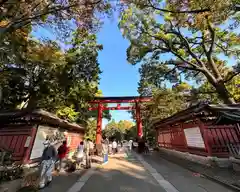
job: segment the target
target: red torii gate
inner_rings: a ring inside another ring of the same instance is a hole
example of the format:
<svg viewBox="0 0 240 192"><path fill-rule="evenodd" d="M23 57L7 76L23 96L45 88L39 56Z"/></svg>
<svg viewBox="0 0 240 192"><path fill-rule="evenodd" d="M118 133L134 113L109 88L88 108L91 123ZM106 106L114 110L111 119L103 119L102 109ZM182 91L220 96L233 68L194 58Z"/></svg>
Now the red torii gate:
<svg viewBox="0 0 240 192"><path fill-rule="evenodd" d="M129 96L127 97L95 97L94 100L89 102L89 104L96 105L97 103L97 107L90 107L89 110L98 110L97 126L96 137L96 144L100 144L101 143L102 135L102 116L103 110L136 110L137 133L138 137L142 138L141 137L143 136L142 123L140 111L140 107L139 103L143 102L147 102L151 100L151 97L130 96ZM107 103L115 103L118 105L115 107L106 107L102 105ZM135 106L129 106L127 107L121 106L120 102L121 103L135 103Z"/></svg>

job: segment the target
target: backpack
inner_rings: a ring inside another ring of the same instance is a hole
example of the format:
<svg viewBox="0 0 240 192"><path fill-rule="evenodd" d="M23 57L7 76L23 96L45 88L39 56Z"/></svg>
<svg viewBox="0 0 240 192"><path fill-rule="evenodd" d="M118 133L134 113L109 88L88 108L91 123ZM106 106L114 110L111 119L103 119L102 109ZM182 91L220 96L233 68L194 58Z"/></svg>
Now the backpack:
<svg viewBox="0 0 240 192"><path fill-rule="evenodd" d="M56 153L53 147L51 146L49 146L45 148L43 152L42 156L46 156L44 157L48 159L45 160L48 160L56 156Z"/></svg>

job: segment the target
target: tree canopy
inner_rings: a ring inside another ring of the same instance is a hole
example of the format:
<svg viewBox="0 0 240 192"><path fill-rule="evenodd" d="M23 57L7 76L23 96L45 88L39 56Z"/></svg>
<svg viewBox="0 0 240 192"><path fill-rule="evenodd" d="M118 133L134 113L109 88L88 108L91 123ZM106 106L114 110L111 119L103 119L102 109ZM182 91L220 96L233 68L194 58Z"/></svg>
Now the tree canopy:
<svg viewBox="0 0 240 192"><path fill-rule="evenodd" d="M226 26L222 25L214 20L215 18L210 14L204 13L204 15L199 14L195 15L190 19L184 18L185 13L180 17L179 13L164 12L151 7L140 7L132 2L122 14L119 26L124 36L130 41L130 45L127 51L127 59L132 64L142 63L141 72L154 85L158 87L163 81L167 80L172 83L180 82L183 78L189 80L193 80L197 83L201 83L207 81L215 90L221 100L225 103L234 103L235 100L227 88L227 83L240 73L238 61L239 59L239 50L238 45L240 41L239 34L231 30ZM236 64L228 68L227 73L226 72L227 58L235 57ZM170 2L166 2L166 8L171 7ZM225 21L230 19L227 16ZM195 5L199 7L201 5Z"/></svg>
<svg viewBox="0 0 240 192"><path fill-rule="evenodd" d="M103 131L103 135L111 140L114 139L118 140L119 141L123 140L126 136L129 131L133 128L134 124L133 122L126 120L121 120L118 122L117 123L114 119L108 123Z"/></svg>
<svg viewBox="0 0 240 192"><path fill-rule="evenodd" d="M53 28L55 23L55 27L58 27L58 31L65 32L69 31L66 25L66 21L73 21L78 27L89 28L95 27L93 25L99 22L95 22L101 18L97 16L97 13L102 12L107 12L110 7L109 1L101 0L73 0L65 1L61 0L57 1L44 1L40 0L32 1L19 1L15 0L11 1L7 0L0 1L1 14L0 21L0 34L5 34L28 26L46 24L50 24Z"/></svg>
<svg viewBox="0 0 240 192"><path fill-rule="evenodd" d="M17 107L33 109L34 108L40 108L45 109L71 121L86 121L88 117L88 101L94 98L98 91L99 75L100 73L99 64L97 60L98 52L102 49L102 45L96 44L96 35L88 32L87 30L77 30L73 35L72 42L71 40L72 47L64 52L56 43L51 41L41 42L34 39L27 40L26 51L21 53L21 62L13 64L2 64L3 66L1 76L3 77L1 83L3 95L3 99L1 103L1 109L13 109Z"/></svg>
<svg viewBox="0 0 240 192"><path fill-rule="evenodd" d="M0 8L1 12L0 19L0 65L8 63L21 63L21 56L22 52L27 51L25 46L29 43L28 40L31 36L32 32L40 29L44 29L52 33L52 36L64 43L69 40L76 29L95 33L98 29L102 22L101 19L106 14L110 14L111 7L109 2L106 0L72 0L66 1L62 0L54 1L46 1L38 0L34 1L2 0L0 3Z"/></svg>
<svg viewBox="0 0 240 192"><path fill-rule="evenodd" d="M125 4L133 4L137 6L138 8L142 9L146 9L150 8L156 11L158 11L164 13L169 13L174 14L174 16L180 20L184 19L185 20L194 19L198 19L205 14L211 15L211 17L213 17L215 22L220 23L218 22L223 22L230 17L236 21L234 23L236 27L239 23L239 15L237 14L240 10L240 4L239 0L212 0L206 1L188 0L182 1L184 0L166 0L168 1L160 0L128 0L123 2L125 2Z"/></svg>

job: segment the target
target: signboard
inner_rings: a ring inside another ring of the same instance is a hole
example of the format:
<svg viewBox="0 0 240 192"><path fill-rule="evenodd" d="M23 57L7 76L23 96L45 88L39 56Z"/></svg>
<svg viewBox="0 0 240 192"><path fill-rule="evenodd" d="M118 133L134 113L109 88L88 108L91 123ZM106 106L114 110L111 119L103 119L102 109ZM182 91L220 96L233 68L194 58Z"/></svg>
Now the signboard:
<svg viewBox="0 0 240 192"><path fill-rule="evenodd" d="M25 143L24 147L26 148L30 146L30 142L32 137L30 136L28 136Z"/></svg>
<svg viewBox="0 0 240 192"><path fill-rule="evenodd" d="M57 147L59 146L59 145L65 138L64 132L58 129L59 128L54 128L46 126L41 126L41 124L38 128L34 142L30 157L31 160L34 159L40 158L44 149L44 145L43 144L47 137L50 139L51 143Z"/></svg>
<svg viewBox="0 0 240 192"><path fill-rule="evenodd" d="M184 129L184 133L186 138L187 144L190 147L205 148L205 146L203 138L199 127L196 127L192 128Z"/></svg>

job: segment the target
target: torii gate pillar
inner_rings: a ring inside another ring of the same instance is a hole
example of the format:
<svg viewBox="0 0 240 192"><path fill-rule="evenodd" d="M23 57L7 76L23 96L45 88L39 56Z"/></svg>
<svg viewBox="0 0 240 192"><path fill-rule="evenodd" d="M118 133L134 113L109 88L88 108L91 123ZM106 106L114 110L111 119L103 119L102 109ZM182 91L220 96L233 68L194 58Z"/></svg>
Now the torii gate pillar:
<svg viewBox="0 0 240 192"><path fill-rule="evenodd" d="M141 117L141 113L140 106L138 102L136 102L136 118L137 128L137 132L138 138L142 138L143 134L142 121Z"/></svg>
<svg viewBox="0 0 240 192"><path fill-rule="evenodd" d="M97 123L96 138L96 144L101 144L102 136L102 118L103 114L102 116L103 110L103 105L102 103L98 103L98 110Z"/></svg>

